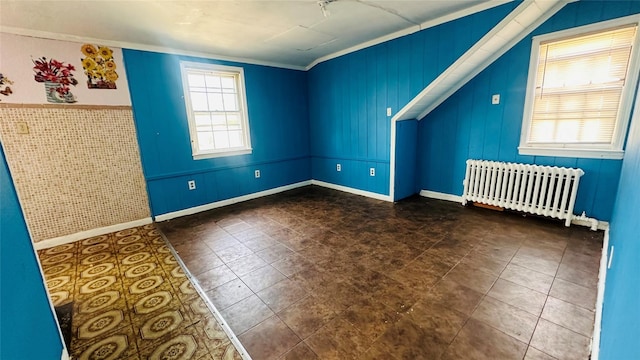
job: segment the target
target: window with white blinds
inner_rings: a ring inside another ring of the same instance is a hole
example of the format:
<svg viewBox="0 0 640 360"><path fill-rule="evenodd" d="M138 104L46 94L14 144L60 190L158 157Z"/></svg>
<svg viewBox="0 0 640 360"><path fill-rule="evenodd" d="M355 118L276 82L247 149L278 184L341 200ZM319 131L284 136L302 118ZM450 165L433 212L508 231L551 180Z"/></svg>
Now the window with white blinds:
<svg viewBox="0 0 640 360"><path fill-rule="evenodd" d="M568 34L564 32L534 38L520 152L524 154L539 155L613 158L622 157L622 148L637 78L637 65L632 67L637 51L637 23L615 24L608 22L595 31L592 26L581 28L579 33Z"/></svg>
<svg viewBox="0 0 640 360"><path fill-rule="evenodd" d="M244 154L251 153L248 123L246 108L243 68L203 63L181 62L184 95L188 118L193 157L197 159Z"/></svg>

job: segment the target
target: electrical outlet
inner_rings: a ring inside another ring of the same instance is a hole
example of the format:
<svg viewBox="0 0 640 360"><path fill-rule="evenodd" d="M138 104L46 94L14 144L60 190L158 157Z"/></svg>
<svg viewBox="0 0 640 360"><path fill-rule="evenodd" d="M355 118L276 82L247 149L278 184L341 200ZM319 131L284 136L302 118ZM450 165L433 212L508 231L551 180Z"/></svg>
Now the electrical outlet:
<svg viewBox="0 0 640 360"><path fill-rule="evenodd" d="M370 168L370 176L375 176L375 168Z"/></svg>
<svg viewBox="0 0 640 360"><path fill-rule="evenodd" d="M188 183L188 189L190 190L194 190L196 189L196 185L195 180L189 180Z"/></svg>
<svg viewBox="0 0 640 360"><path fill-rule="evenodd" d="M500 94L494 94L492 97L492 104L494 104L495 105L500 103Z"/></svg>
<svg viewBox="0 0 640 360"><path fill-rule="evenodd" d="M392 111L391 107L388 107L386 110L386 114L387 116L391 116L392 115Z"/></svg>
<svg viewBox="0 0 640 360"><path fill-rule="evenodd" d="M341 164L337 164L336 167L336 169L339 173L341 170Z"/></svg>
<svg viewBox="0 0 640 360"><path fill-rule="evenodd" d="M261 175L260 170L255 170L254 174L255 176L255 178L260 178Z"/></svg>

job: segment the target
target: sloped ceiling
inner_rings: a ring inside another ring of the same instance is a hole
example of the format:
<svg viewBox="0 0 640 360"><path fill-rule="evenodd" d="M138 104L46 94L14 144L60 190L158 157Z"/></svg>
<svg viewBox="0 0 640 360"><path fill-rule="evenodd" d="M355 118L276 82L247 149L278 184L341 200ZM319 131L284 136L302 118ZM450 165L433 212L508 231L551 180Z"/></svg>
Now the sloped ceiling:
<svg viewBox="0 0 640 360"><path fill-rule="evenodd" d="M54 1L0 0L0 31L18 34L69 40L94 40L105 45L154 50L172 49L178 52L209 55L224 58L246 59L255 62L295 68L308 68L318 61L375 39L417 31L433 24L502 4L509 0L426 0L388 1L370 0L224 1L151 1L147 0L129 1ZM321 8L326 9L326 17Z"/></svg>
<svg viewBox="0 0 640 360"><path fill-rule="evenodd" d="M540 25L572 0L525 0L431 83L391 119L395 121L417 119L422 119L450 96Z"/></svg>

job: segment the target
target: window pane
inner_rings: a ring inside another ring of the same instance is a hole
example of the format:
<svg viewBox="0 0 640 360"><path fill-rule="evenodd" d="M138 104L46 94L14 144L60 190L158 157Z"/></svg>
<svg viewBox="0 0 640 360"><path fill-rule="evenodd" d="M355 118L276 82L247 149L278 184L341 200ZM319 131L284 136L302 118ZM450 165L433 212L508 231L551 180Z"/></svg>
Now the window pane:
<svg viewBox="0 0 640 360"><path fill-rule="evenodd" d="M235 90L235 77L231 76L223 76L225 77L221 77L221 81L222 85L223 88L228 90L230 89Z"/></svg>
<svg viewBox="0 0 640 360"><path fill-rule="evenodd" d="M573 37L556 41L550 41L540 44L533 107L533 112L528 137L529 143L554 143L563 144L588 143L611 144L614 139L615 125L618 119L618 113L631 55L631 47L636 30L634 26Z"/></svg>
<svg viewBox="0 0 640 360"><path fill-rule="evenodd" d="M191 90L196 90L196 89L193 88L204 88L205 84L204 79L204 75L202 74L190 73L188 75L188 83ZM197 90L201 90L202 89L197 89Z"/></svg>
<svg viewBox="0 0 640 360"><path fill-rule="evenodd" d="M220 132L216 131L215 133L214 131L214 136L216 147L217 149L228 148L229 148L229 138L227 133L225 130L224 132L220 131Z"/></svg>
<svg viewBox="0 0 640 360"><path fill-rule="evenodd" d="M199 114L195 114L195 122L197 127L204 126L210 126L211 124L211 117L209 113L204 114L200 113Z"/></svg>
<svg viewBox="0 0 640 360"><path fill-rule="evenodd" d="M222 94L216 93L209 93L207 94L208 98L208 102L209 108L212 111L224 111L223 101Z"/></svg>
<svg viewBox="0 0 640 360"><path fill-rule="evenodd" d="M220 89L220 77L216 76L208 75L206 77L206 86L211 89Z"/></svg>
<svg viewBox="0 0 640 360"><path fill-rule="evenodd" d="M198 139L198 146L199 150L214 150L213 136L213 132L199 132L197 133Z"/></svg>
<svg viewBox="0 0 640 360"><path fill-rule="evenodd" d="M208 111L207 97L206 93L198 92L191 92L190 94L193 111Z"/></svg>
<svg viewBox="0 0 640 360"><path fill-rule="evenodd" d="M237 97L236 94L223 94L224 102L224 109L227 111L238 111Z"/></svg>
<svg viewBox="0 0 640 360"><path fill-rule="evenodd" d="M233 147L239 147L243 146L243 144L242 131L231 131L229 132L230 146Z"/></svg>

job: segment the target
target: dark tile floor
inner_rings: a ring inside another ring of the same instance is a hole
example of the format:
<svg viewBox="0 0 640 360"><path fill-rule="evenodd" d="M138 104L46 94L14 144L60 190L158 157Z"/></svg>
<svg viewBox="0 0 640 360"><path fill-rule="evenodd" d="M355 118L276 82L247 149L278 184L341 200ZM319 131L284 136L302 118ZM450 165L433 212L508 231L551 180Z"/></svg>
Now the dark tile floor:
<svg viewBox="0 0 640 360"><path fill-rule="evenodd" d="M254 359L588 359L593 325L597 278L603 234L580 227L565 228L560 222L475 208L464 208L458 204L415 197L393 204L316 187L305 187L300 189L158 224L191 272Z"/></svg>

